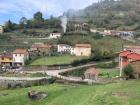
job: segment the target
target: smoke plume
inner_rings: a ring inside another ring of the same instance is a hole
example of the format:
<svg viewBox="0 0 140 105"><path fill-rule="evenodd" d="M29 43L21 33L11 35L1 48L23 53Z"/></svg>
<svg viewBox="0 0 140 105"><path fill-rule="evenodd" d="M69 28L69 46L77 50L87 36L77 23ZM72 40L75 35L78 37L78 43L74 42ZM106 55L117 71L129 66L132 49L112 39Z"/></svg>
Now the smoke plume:
<svg viewBox="0 0 140 105"><path fill-rule="evenodd" d="M65 34L66 31L67 29L67 18L68 17L64 16L62 17L61 18L61 25Z"/></svg>

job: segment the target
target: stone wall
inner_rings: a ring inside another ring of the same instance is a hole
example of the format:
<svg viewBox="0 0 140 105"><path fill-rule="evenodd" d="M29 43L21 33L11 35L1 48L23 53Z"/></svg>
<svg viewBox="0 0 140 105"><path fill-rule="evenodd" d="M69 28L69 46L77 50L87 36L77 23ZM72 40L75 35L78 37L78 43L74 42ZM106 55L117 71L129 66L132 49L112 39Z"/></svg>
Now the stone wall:
<svg viewBox="0 0 140 105"><path fill-rule="evenodd" d="M63 65L61 66L25 66L21 69L24 71L24 70L27 71L37 71L50 70L55 70L66 69L71 67L73 66L67 65Z"/></svg>
<svg viewBox="0 0 140 105"><path fill-rule="evenodd" d="M23 88L34 86L45 85L50 83L52 78L48 78L48 79L32 80L0 80L0 87L5 88L22 88L25 87Z"/></svg>

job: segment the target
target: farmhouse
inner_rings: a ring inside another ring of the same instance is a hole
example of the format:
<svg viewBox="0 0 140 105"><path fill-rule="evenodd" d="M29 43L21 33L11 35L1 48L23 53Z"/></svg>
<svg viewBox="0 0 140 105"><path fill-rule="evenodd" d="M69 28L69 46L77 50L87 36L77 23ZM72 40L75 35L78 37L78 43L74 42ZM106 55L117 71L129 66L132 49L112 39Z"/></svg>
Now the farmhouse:
<svg viewBox="0 0 140 105"><path fill-rule="evenodd" d="M113 30L104 30L104 34L106 35L115 36L117 33L117 31Z"/></svg>
<svg viewBox="0 0 140 105"><path fill-rule="evenodd" d="M121 52L120 51L119 58L119 62L120 72L120 76L122 76L122 69L129 64L131 64L134 70L134 74L138 77L140 77L140 68L139 70L140 66L140 54L137 53L129 50L125 50Z"/></svg>
<svg viewBox="0 0 140 105"><path fill-rule="evenodd" d="M130 37L130 38L134 36L134 33L131 31L125 31L111 30L104 30L104 34L107 35L113 36L124 37Z"/></svg>
<svg viewBox="0 0 140 105"><path fill-rule="evenodd" d="M85 79L98 80L99 70L96 68L89 68L91 69L87 69L84 74L85 78Z"/></svg>
<svg viewBox="0 0 140 105"><path fill-rule="evenodd" d="M13 58L12 54L7 54L3 53L5 54L0 54L0 65L7 66L12 66Z"/></svg>
<svg viewBox="0 0 140 105"><path fill-rule="evenodd" d="M56 39L61 37L62 36L61 33L50 33L50 34L49 38L52 39Z"/></svg>
<svg viewBox="0 0 140 105"><path fill-rule="evenodd" d="M25 49L16 49L13 53L13 66L24 66L25 65L25 61L29 59L29 54L27 50Z"/></svg>
<svg viewBox="0 0 140 105"><path fill-rule="evenodd" d="M4 29L2 25L0 25L0 33L1 35L4 31Z"/></svg>
<svg viewBox="0 0 140 105"><path fill-rule="evenodd" d="M57 52L62 53L70 53L71 51L71 46L66 44L58 44L57 47Z"/></svg>
<svg viewBox="0 0 140 105"><path fill-rule="evenodd" d="M90 32L95 33L99 32L95 29L92 29L91 27Z"/></svg>
<svg viewBox="0 0 140 105"><path fill-rule="evenodd" d="M90 56L91 54L91 45L89 44L76 44L74 50L74 52L72 49L71 54L73 51L74 55L79 56Z"/></svg>
<svg viewBox="0 0 140 105"><path fill-rule="evenodd" d="M134 33L131 31L118 31L117 34L117 36L124 37L131 37L129 38L134 37Z"/></svg>
<svg viewBox="0 0 140 105"><path fill-rule="evenodd" d="M30 51L35 52L48 53L49 53L50 50L52 46L50 45L49 45L42 43L37 43L33 45L32 45L30 49Z"/></svg>

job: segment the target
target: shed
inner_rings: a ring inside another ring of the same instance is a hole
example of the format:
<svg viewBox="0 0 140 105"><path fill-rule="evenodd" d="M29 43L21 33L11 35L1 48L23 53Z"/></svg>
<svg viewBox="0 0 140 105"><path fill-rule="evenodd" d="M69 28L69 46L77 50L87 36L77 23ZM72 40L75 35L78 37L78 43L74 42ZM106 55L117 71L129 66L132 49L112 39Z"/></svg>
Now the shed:
<svg viewBox="0 0 140 105"><path fill-rule="evenodd" d="M86 80L87 79L98 80L99 70L96 68L90 68L86 70L84 74Z"/></svg>

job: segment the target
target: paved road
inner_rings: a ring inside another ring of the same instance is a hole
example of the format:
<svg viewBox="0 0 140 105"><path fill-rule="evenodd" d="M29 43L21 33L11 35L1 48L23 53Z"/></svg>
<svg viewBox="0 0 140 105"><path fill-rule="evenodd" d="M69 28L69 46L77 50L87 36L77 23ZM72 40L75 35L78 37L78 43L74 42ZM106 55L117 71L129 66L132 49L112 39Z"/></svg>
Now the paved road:
<svg viewBox="0 0 140 105"><path fill-rule="evenodd" d="M35 78L29 77L2 77L1 75L0 80L7 80L20 81L32 81L45 79L49 79L51 77L33 77Z"/></svg>
<svg viewBox="0 0 140 105"><path fill-rule="evenodd" d="M91 64L90 64L79 66L66 69L58 70L51 70L37 71L24 71L27 73L38 73L36 72L41 73L46 73L50 76L59 78L65 80L79 82L77 81L81 82L85 82L87 80L82 80L82 78L68 77L66 77L59 74L61 73L74 70L79 69L84 67L88 67L96 65L98 63L93 63Z"/></svg>
<svg viewBox="0 0 140 105"><path fill-rule="evenodd" d="M66 69L58 70L51 70L37 71L23 71L21 72L30 73L46 73L50 76L59 78L65 80L79 82L91 82L89 81L94 82L90 80L82 80L82 78L70 77L66 77L59 74L61 73L69 71L76 70L77 70L81 68L93 66L97 64L98 63L91 63L93 64L88 64L80 66L70 68ZM15 80L19 81L22 80L20 81L24 80L22 81L26 80L24 81L37 80L43 79L47 79L50 77L43 77L37 78L23 77L0 77L0 80L13 80L17 81ZM95 82L93 83L97 82L99 81L93 81ZM110 62L105 62L108 63Z"/></svg>

